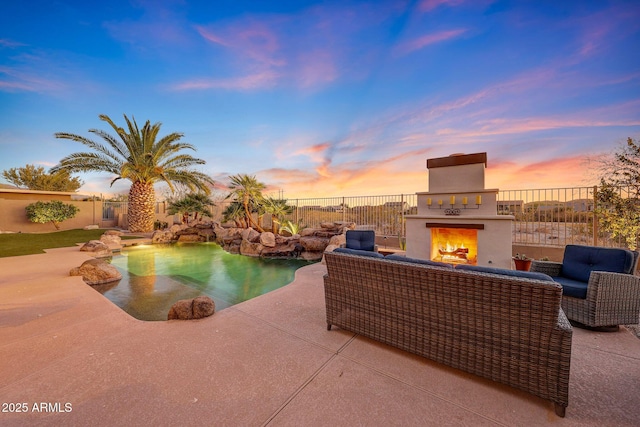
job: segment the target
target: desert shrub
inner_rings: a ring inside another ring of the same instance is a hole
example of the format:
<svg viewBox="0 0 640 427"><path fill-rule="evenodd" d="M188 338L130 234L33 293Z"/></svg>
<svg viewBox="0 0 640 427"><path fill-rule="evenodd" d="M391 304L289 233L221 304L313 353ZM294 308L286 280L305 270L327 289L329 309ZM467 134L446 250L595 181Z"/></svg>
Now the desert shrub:
<svg viewBox="0 0 640 427"><path fill-rule="evenodd" d="M55 226L56 230L60 229L59 223L71 218L75 217L79 210L77 206L70 204L66 204L60 201L51 201L47 202L39 201L25 207L27 217L31 222L44 224L50 222Z"/></svg>

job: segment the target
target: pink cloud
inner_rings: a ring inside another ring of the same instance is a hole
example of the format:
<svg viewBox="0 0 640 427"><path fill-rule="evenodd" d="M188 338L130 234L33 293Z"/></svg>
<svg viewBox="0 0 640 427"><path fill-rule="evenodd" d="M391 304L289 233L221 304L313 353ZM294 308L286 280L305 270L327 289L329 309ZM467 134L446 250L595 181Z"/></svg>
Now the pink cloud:
<svg viewBox="0 0 640 427"><path fill-rule="evenodd" d="M587 175L584 164L586 159L582 156L566 156L542 161L527 163L522 163L515 161L497 161L489 164L487 170L487 185L498 188L511 190L522 189L556 188L560 182L563 187L585 186ZM548 171L558 171L558 173L548 173Z"/></svg>
<svg viewBox="0 0 640 427"><path fill-rule="evenodd" d="M311 90L325 86L345 77L360 79L366 76L369 70L368 63L376 58L377 45L373 43L368 46L353 42L360 39L363 31L367 31L388 19L390 15L397 15L403 12L397 3L374 6L368 4L350 5L322 5L309 7L291 15L246 15L231 21L213 23L194 27L198 35L219 53L230 56L232 60L228 61L236 74L243 76L270 72L278 78L274 81L267 81L267 86L292 86L306 90ZM182 85L186 90L190 85ZM194 88L203 87L195 84Z"/></svg>
<svg viewBox="0 0 640 427"><path fill-rule="evenodd" d="M466 1L462 0L424 0L419 4L418 9L423 12L429 12L443 5L448 6L457 6L462 4Z"/></svg>
<svg viewBox="0 0 640 427"><path fill-rule="evenodd" d="M397 54L404 55L423 48L430 45L456 38L467 31L466 29L457 29L453 30L443 31L436 33L428 34L412 40L400 44L396 50Z"/></svg>
<svg viewBox="0 0 640 427"><path fill-rule="evenodd" d="M0 39L0 47L5 47L12 48L26 46L25 44L6 39Z"/></svg>
<svg viewBox="0 0 640 427"><path fill-rule="evenodd" d="M56 92L64 90L67 86L63 83L59 81L51 79L47 79L36 75L28 71L18 69L9 67L0 67L0 76L5 76L0 78L0 88L10 91L48 92Z"/></svg>
<svg viewBox="0 0 640 427"><path fill-rule="evenodd" d="M326 49L304 52L298 57L299 68L296 74L296 79L300 87L307 88L315 86L324 83L329 83L337 79L339 76L334 60L334 56L332 52Z"/></svg>
<svg viewBox="0 0 640 427"><path fill-rule="evenodd" d="M271 87L275 85L279 77L274 71L266 70L262 72L250 75L227 78L196 79L175 84L171 86L171 90L181 91L198 90L215 89L238 90L251 90L259 88Z"/></svg>

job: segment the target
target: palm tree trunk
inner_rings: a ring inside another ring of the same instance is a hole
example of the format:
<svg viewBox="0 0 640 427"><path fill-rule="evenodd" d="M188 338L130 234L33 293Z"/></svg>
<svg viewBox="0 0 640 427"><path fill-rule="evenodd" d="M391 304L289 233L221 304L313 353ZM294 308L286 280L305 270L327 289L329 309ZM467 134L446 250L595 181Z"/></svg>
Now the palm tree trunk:
<svg viewBox="0 0 640 427"><path fill-rule="evenodd" d="M137 181L132 184L129 194L128 209L128 228L130 232L152 232L155 216L155 196L153 184Z"/></svg>
<svg viewBox="0 0 640 427"><path fill-rule="evenodd" d="M248 196L245 196L243 203L245 211L245 215L247 219L249 226L251 226L256 230L260 232L264 232L264 230L254 221L251 213L249 209L249 200Z"/></svg>

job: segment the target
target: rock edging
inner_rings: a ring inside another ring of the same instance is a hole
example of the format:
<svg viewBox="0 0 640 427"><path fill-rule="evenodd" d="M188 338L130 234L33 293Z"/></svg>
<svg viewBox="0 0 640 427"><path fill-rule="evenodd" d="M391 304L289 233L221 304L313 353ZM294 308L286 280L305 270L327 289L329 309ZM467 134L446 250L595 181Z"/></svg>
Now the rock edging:
<svg viewBox="0 0 640 427"><path fill-rule="evenodd" d="M355 229L355 222L323 222L319 228L305 228L298 234L291 236L277 235L271 232L259 232L251 228L226 227L217 222L202 221L185 225L174 225L168 229L154 232L151 243L162 244L180 242L216 242L226 251L233 254L241 254L247 256L270 258L287 258L302 259L312 261L320 260L325 250L331 250L345 243L345 234L347 230Z"/></svg>

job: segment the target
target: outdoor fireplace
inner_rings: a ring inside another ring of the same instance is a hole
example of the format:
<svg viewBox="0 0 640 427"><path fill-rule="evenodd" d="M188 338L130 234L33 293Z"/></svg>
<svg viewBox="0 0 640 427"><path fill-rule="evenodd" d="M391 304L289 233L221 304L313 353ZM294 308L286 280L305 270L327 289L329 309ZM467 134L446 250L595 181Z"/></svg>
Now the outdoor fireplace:
<svg viewBox="0 0 640 427"><path fill-rule="evenodd" d="M427 159L427 166L429 173L429 191L417 193L418 208L416 215L407 216L407 233L406 246L407 256L421 259L438 261L454 264L465 264L511 268L512 237L511 232L512 215L497 215L497 189L486 189L484 181L487 158L486 153L458 154L441 158Z"/></svg>

